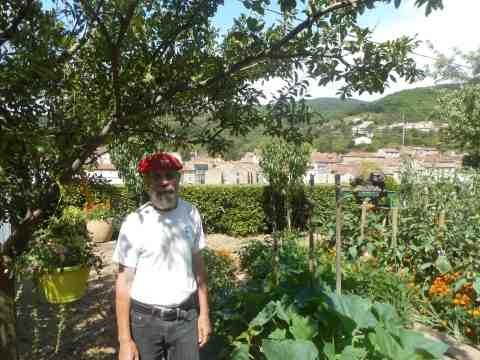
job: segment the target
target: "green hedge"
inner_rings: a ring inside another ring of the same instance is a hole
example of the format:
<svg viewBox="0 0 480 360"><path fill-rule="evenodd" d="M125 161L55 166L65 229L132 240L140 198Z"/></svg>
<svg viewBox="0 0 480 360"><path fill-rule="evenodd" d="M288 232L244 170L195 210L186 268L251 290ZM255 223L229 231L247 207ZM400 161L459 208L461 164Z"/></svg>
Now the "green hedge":
<svg viewBox="0 0 480 360"><path fill-rule="evenodd" d="M211 186L204 185L200 186L186 186L181 189L181 196L186 200L191 202L196 205L202 216L206 233L221 233L244 236L252 234L265 232L267 230L265 224L265 212L263 207L264 193L264 188L260 186Z"/></svg>
<svg viewBox="0 0 480 360"><path fill-rule="evenodd" d="M261 233L268 233L272 231L274 221L274 203L277 210L276 224L280 231L286 227L285 210L283 199L279 194L274 194L268 186L228 185L219 186L207 185L200 186L186 186L181 188L180 194L186 200L191 202L197 206L203 218L204 228L207 233L222 233L232 235L244 236ZM305 229L307 222L307 199L311 200L314 204L313 218L317 227L324 232L328 232L335 220L335 187L318 185L313 187L306 186L299 189L292 200L293 212L293 226L297 229ZM142 203L142 199L128 193L124 186L100 186L93 189L95 199L105 199L110 198L118 222ZM73 185L68 188L67 194L63 199L64 205L71 205L83 207L85 200L80 192L78 186ZM344 208L346 212L352 212L353 201L349 198L344 200Z"/></svg>

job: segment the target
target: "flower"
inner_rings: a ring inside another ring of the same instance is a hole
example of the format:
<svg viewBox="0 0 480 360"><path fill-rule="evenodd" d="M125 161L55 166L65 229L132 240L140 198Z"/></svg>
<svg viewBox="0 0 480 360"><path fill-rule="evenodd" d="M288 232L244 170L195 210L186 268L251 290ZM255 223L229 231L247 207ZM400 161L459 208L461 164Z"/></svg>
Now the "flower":
<svg viewBox="0 0 480 360"><path fill-rule="evenodd" d="M434 281L429 290L429 295L430 297L439 296L444 296L450 292L450 288L449 286L451 282L450 279L445 276L438 276Z"/></svg>
<svg viewBox="0 0 480 360"><path fill-rule="evenodd" d="M469 310L468 313L473 316L471 317L477 318L475 317L480 317L480 307L478 307L475 309Z"/></svg>
<svg viewBox="0 0 480 360"><path fill-rule="evenodd" d="M471 300L469 296L463 293L457 293L454 298L453 303L454 305L463 306L467 306L470 304Z"/></svg>

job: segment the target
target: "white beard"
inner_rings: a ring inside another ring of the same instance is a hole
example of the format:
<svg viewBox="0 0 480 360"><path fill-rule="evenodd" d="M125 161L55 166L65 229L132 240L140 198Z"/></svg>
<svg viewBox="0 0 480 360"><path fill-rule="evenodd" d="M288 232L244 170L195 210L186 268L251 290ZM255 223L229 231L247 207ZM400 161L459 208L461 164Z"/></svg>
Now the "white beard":
<svg viewBox="0 0 480 360"><path fill-rule="evenodd" d="M178 200L178 195L176 191L152 191L152 189L149 193L150 197L150 200L154 206L156 208L162 211L167 211L176 208Z"/></svg>

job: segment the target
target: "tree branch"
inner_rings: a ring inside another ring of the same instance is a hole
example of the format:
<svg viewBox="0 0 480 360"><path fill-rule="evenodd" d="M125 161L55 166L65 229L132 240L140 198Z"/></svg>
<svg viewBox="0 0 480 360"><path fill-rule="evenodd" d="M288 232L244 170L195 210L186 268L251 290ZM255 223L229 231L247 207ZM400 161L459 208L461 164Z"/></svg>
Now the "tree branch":
<svg viewBox="0 0 480 360"><path fill-rule="evenodd" d="M13 20L11 25L7 29L2 32L0 32L0 47L7 41L12 39L17 31L18 31L18 27L23 20L27 17L31 9L32 3L33 5L33 0L27 0L26 4L22 7L17 15Z"/></svg>

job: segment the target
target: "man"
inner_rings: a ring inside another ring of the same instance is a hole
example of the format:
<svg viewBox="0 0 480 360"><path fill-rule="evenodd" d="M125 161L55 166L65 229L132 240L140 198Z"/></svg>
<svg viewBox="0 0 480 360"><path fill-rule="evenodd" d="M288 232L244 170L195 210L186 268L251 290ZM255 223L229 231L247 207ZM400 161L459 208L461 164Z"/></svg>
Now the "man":
<svg viewBox="0 0 480 360"><path fill-rule="evenodd" d="M211 332L205 268L200 250L206 246L200 215L196 207L178 197L181 163L176 157L164 152L160 152L142 159L138 166L139 173L143 176L145 189L151 200L129 215L122 224L113 257L114 262L118 263L118 273L116 283L116 307L118 338L120 344L119 360L199 360L199 348L206 343Z"/></svg>

